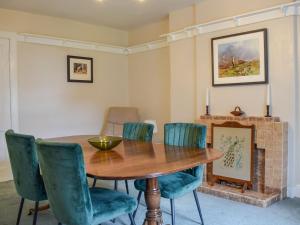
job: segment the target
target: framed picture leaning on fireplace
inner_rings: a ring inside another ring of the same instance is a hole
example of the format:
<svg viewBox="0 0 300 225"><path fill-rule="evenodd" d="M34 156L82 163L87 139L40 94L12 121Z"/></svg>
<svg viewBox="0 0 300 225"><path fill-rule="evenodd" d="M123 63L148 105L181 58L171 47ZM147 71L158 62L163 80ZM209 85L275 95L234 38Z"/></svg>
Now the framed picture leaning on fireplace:
<svg viewBox="0 0 300 225"><path fill-rule="evenodd" d="M249 188L252 184L253 178L254 142L254 125L246 126L240 124L236 122L226 122L222 124L212 124L212 146L217 149L223 152L224 154L222 158L213 162L212 174L215 181L216 180L225 181L240 184L238 185L243 185L247 184Z"/></svg>
<svg viewBox="0 0 300 225"><path fill-rule="evenodd" d="M68 82L78 82L89 83L93 83L93 58L67 55L67 78Z"/></svg>
<svg viewBox="0 0 300 225"><path fill-rule="evenodd" d="M212 56L212 86L231 85L254 84L264 83L268 83L268 61L267 38L267 29L261 29L252 31L219 37L214 38L211 40Z"/></svg>

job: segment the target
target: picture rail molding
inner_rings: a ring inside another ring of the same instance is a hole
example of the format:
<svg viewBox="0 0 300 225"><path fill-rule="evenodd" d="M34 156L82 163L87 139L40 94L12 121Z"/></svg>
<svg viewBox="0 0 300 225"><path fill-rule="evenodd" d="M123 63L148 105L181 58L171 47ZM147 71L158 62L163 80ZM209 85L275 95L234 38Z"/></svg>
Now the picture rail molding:
<svg viewBox="0 0 300 225"><path fill-rule="evenodd" d="M205 23L195 25L183 28L183 29L165 34L161 35L162 38L166 38L168 42L172 42L184 39L191 38L195 36L203 34L236 27L252 24L269 20L281 18L289 16L293 16L300 15L300 1L290 3L282 4L268 8L263 9L229 17L216 20Z"/></svg>
<svg viewBox="0 0 300 225"><path fill-rule="evenodd" d="M82 41L34 34L22 33L17 34L17 40L21 42L49 45L71 48L76 48L80 49L104 52L115 54L128 55L149 51L169 46L169 43L180 40L190 38L203 34L236 27L252 24L269 20L292 16L300 15L300 1L296 1L291 3L277 5L272 7L237 15L204 23L186 27L180 30L161 35L159 39L154 41L131 46L127 47L121 46L108 45L103 43L91 42Z"/></svg>

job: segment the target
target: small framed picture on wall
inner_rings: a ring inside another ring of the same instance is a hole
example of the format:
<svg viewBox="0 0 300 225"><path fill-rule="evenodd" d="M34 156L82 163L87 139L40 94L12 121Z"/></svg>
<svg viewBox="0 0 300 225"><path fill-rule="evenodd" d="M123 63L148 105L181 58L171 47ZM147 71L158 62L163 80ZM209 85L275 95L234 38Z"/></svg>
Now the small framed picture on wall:
<svg viewBox="0 0 300 225"><path fill-rule="evenodd" d="M261 29L252 31L213 38L211 41L212 49L212 86L231 85L254 84L264 83L268 83L268 61L267 38L267 29Z"/></svg>
<svg viewBox="0 0 300 225"><path fill-rule="evenodd" d="M67 55L67 78L68 82L76 82L89 83L93 83L93 58Z"/></svg>

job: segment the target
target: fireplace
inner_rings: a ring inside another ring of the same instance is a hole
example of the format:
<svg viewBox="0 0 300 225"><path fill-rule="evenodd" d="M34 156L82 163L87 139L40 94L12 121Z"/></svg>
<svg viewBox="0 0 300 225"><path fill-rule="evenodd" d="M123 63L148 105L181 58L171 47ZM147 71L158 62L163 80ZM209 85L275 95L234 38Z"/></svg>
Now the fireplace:
<svg viewBox="0 0 300 225"><path fill-rule="evenodd" d="M268 206L275 202L285 198L287 193L287 175L288 133L288 124L285 122L281 122L278 117L264 118L266 117L244 117L222 116L201 116L197 123L208 125L207 140L208 145L211 144L211 124L221 124L228 121L234 121L244 125L255 125L255 135L254 166L254 171L253 186L251 190L248 190L243 193L237 188L223 184L224 183L211 185L210 181L211 177L211 165L207 165L205 173L205 181L199 189L199 191L217 196L226 198L237 201L264 207Z"/></svg>

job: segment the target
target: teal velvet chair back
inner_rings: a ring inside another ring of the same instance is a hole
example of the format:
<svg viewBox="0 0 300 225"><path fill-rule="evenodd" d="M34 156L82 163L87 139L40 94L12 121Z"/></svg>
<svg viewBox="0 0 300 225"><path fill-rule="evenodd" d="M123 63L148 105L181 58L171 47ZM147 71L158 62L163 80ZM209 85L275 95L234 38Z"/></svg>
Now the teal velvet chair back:
<svg viewBox="0 0 300 225"><path fill-rule="evenodd" d="M39 165L37 158L35 139L33 136L14 133L14 130L8 130L5 134L8 150L11 166L15 184L16 189L18 194L24 198L34 201L40 201L48 199L46 193L44 186L43 180L40 174Z"/></svg>
<svg viewBox="0 0 300 225"><path fill-rule="evenodd" d="M124 123L123 128L123 138L129 140L145 141L146 142L152 141L153 133L154 126L152 124L142 123Z"/></svg>
<svg viewBox="0 0 300 225"><path fill-rule="evenodd" d="M186 147L197 147L201 149L206 148L206 126L198 124L184 123L168 123L170 124L165 124L164 129L164 143L167 145ZM192 175L197 177L202 178L203 174L203 167L202 165L197 167L184 171Z"/></svg>
<svg viewBox="0 0 300 225"><path fill-rule="evenodd" d="M93 218L93 212L91 199L89 191L81 146L77 144L53 143L45 142L41 140L36 140L39 160L50 205L53 212L58 221L59 221L63 224L72 225L88 225L92 224Z"/></svg>

